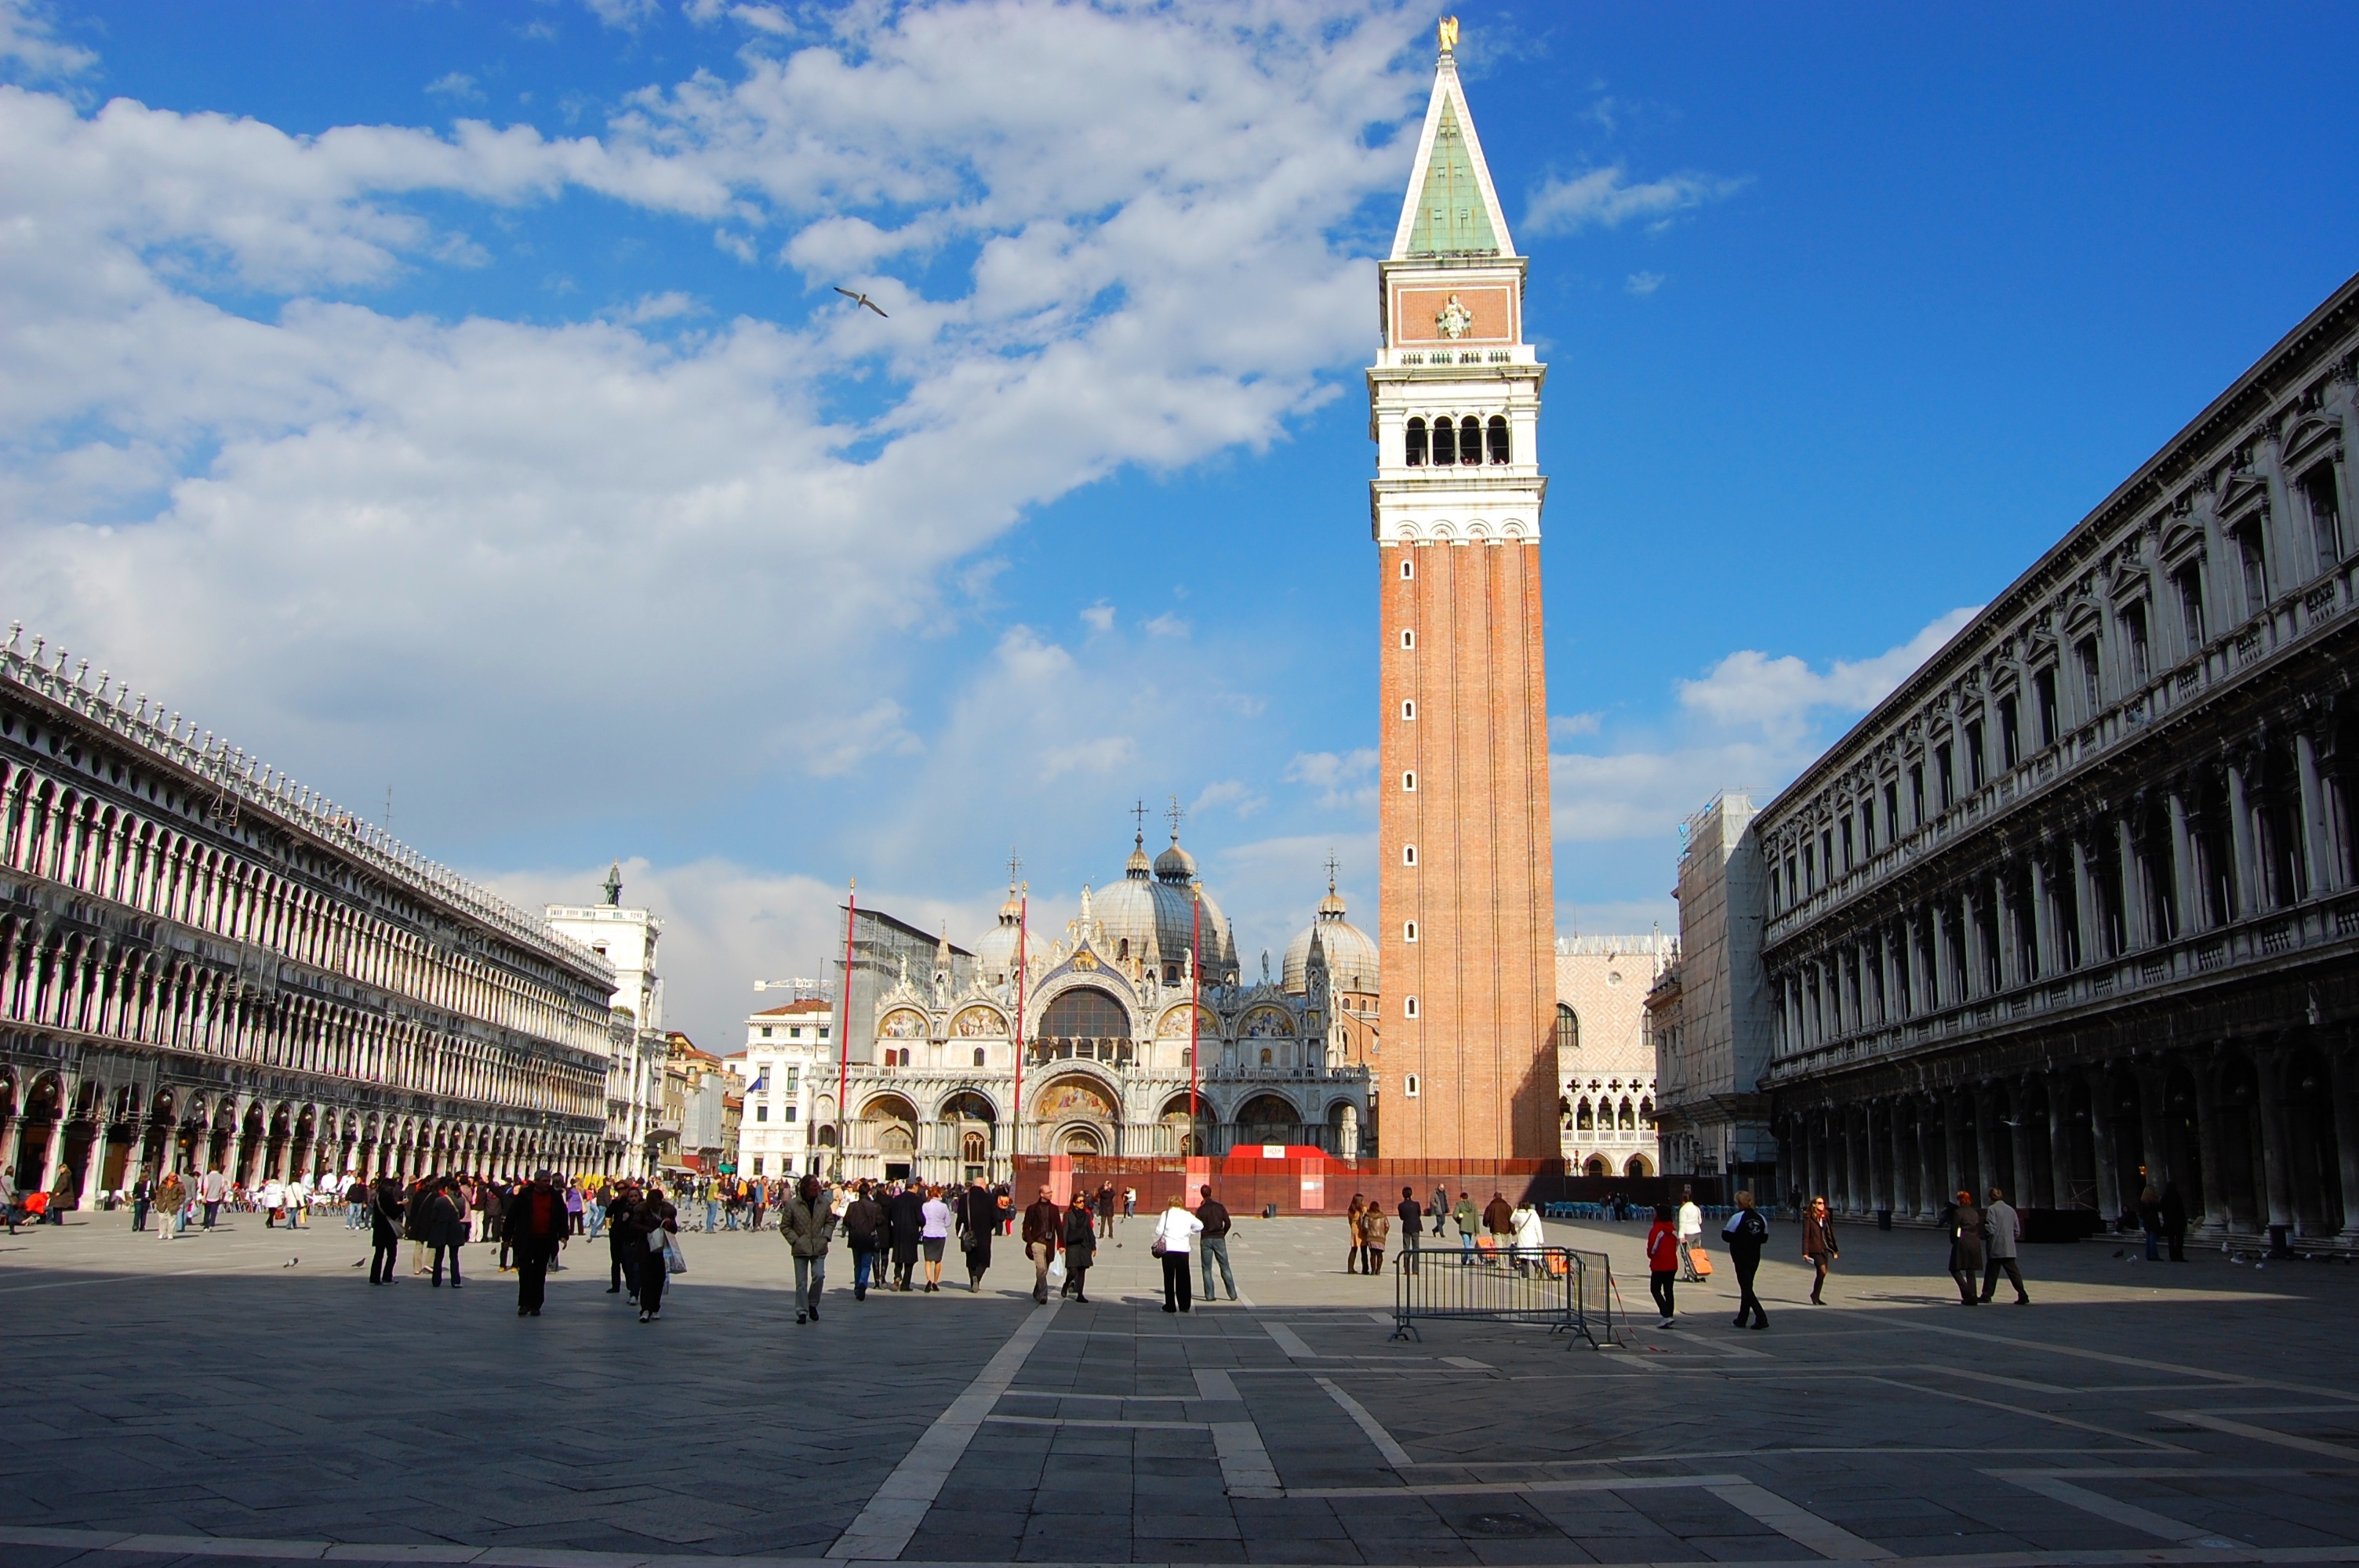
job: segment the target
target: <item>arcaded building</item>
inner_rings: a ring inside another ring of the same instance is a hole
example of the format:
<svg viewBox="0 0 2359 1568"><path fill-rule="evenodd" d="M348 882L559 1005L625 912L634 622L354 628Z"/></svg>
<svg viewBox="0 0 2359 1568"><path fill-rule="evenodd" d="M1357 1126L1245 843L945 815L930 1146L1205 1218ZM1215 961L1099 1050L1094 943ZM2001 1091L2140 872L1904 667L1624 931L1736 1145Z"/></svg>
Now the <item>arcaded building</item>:
<svg viewBox="0 0 2359 1568"><path fill-rule="evenodd" d="M1769 1004L1769 1064L1760 1082L1791 1186L1827 1193L1839 1210L1930 1216L1951 1192L2002 1186L2026 1206L2134 1210L2143 1191L2177 1192L2204 1234L2248 1238L2274 1228L2319 1245L2359 1239L2359 868L2354 857L2359 719L2351 453L2359 438L2359 279L2354 279L2262 358L1760 814L1754 826L1767 890L1761 956Z"/></svg>
<svg viewBox="0 0 2359 1568"><path fill-rule="evenodd" d="M39 642L15 632L0 653L0 1151L19 1187L65 1185L84 1203L128 1187L142 1171L222 1169L233 1180L603 1167L613 966L216 737Z"/></svg>

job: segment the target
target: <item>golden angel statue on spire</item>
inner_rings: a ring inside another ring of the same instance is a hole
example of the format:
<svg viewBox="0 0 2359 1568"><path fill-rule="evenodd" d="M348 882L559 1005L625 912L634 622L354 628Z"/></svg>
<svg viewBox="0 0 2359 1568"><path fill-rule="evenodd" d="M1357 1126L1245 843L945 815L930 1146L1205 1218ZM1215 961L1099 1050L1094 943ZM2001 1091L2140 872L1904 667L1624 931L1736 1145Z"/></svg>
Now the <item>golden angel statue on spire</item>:
<svg viewBox="0 0 2359 1568"><path fill-rule="evenodd" d="M1454 52L1459 34L1459 22L1455 16L1446 16L1440 19L1438 26L1439 45L1440 52L1447 54Z"/></svg>

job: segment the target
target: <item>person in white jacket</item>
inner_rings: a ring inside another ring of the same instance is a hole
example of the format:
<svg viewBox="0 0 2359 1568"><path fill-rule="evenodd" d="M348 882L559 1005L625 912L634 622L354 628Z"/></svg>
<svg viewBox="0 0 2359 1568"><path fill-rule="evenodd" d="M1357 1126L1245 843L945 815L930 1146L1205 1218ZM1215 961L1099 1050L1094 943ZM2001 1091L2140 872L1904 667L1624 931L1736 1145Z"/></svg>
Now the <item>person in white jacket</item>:
<svg viewBox="0 0 2359 1568"><path fill-rule="evenodd" d="M1188 1313L1192 1310L1190 1264L1194 1240L1203 1228L1201 1221L1185 1206L1184 1194L1175 1191L1158 1219L1150 1247L1161 1257L1166 1313Z"/></svg>
<svg viewBox="0 0 2359 1568"><path fill-rule="evenodd" d="M1518 1272L1527 1271L1538 1261L1541 1250L1548 1245L1542 1220L1535 1206L1527 1198L1515 1208L1511 1220L1513 1241L1514 1266Z"/></svg>
<svg viewBox="0 0 2359 1568"><path fill-rule="evenodd" d="M1693 1200L1692 1186L1683 1186L1674 1225L1681 1268L1681 1278L1689 1282L1700 1280L1694 1265L1694 1250L1701 1246L1703 1218L1701 1208Z"/></svg>

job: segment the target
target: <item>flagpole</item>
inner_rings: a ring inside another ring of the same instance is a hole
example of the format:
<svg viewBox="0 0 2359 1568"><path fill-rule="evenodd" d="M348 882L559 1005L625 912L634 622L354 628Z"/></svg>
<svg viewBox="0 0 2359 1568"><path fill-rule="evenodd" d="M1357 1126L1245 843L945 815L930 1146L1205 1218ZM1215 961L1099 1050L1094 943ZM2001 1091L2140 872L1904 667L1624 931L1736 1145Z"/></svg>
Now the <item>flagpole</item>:
<svg viewBox="0 0 2359 1568"><path fill-rule="evenodd" d="M1022 1071L1025 1048L1025 1003L1028 975L1028 881L1021 884L1019 894L1019 938L1016 980L1016 1007L1014 1104L1012 1108L1013 1134L1010 1177L1012 1190L1016 1180L1013 1161L1021 1154L1021 1131L1023 1118Z"/></svg>
<svg viewBox="0 0 2359 1568"><path fill-rule="evenodd" d="M846 935L841 999L836 1019L840 1062L837 1129L838 1134L836 1179L841 1182L844 1179L848 1149L848 1065L849 1033L854 956L854 923L856 919L856 877L848 882Z"/></svg>
<svg viewBox="0 0 2359 1568"><path fill-rule="evenodd" d="M1190 1040L1190 1142L1196 1137L1200 1118L1199 1076L1199 1044L1201 972L1201 883L1191 885L1191 991ZM1204 1156L1209 1157L1208 1143Z"/></svg>

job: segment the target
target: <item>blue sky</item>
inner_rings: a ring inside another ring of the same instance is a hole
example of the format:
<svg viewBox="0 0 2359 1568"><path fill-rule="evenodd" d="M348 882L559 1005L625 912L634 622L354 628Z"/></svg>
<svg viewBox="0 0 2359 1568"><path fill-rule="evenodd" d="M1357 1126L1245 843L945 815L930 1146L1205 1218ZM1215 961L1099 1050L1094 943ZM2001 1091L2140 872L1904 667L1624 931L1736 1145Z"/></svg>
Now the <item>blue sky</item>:
<svg viewBox="0 0 2359 1568"><path fill-rule="evenodd" d="M1051 926L1121 863L1133 799L1174 795L1249 963L1307 919L1332 847L1356 914L1372 918L1373 573L1363 366L1375 339L1372 256L1390 236L1431 65L1429 10L1323 3L776 6L717 4L37 5L0 1L0 608L372 816L392 787L396 832L525 902L586 895L611 857L668 919L672 1022L726 1040L756 978L816 973L841 883L969 939L996 904L1014 845ZM2332 111L2359 14L2327 6L1516 8L1465 5L1462 55L1478 129L1531 277L1528 320L1551 366L1541 427L1561 925L1591 931L1668 924L1676 823L1724 784L1769 793L2359 265L2353 117ZM890 321L842 309L836 281L875 292Z"/></svg>

